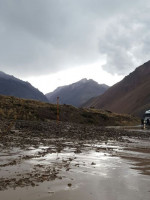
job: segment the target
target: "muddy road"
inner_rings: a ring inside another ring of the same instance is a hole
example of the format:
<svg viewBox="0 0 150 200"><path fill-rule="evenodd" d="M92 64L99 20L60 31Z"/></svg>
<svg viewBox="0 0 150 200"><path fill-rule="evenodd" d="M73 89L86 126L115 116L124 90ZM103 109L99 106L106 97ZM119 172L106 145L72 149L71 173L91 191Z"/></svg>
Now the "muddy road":
<svg viewBox="0 0 150 200"><path fill-rule="evenodd" d="M60 199L65 200L74 200L78 199L87 200L138 200L142 199L146 200L150 200L150 134L149 130L141 131L141 128L118 128L111 127L107 128L81 125L69 123L57 123L53 121L47 123L39 122L34 122L18 121L9 133L4 132L4 127L8 126L10 122L1 123L0 144L0 199L5 200L13 199L18 200L56 200Z"/></svg>

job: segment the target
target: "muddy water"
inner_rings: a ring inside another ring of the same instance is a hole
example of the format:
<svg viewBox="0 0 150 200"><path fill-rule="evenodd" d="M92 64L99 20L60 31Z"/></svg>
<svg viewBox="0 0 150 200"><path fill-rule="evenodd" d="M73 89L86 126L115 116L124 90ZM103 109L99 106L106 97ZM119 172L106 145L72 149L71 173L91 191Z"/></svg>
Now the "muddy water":
<svg viewBox="0 0 150 200"><path fill-rule="evenodd" d="M138 132L149 133L150 133L150 126L143 127L145 126L142 125L139 125L135 126L109 126L106 128L112 128L125 130Z"/></svg>
<svg viewBox="0 0 150 200"><path fill-rule="evenodd" d="M31 146L25 149L17 148L14 147L10 149L2 149L0 155L0 183L1 187L0 196L0 200L7 200L11 199L16 200L49 200L47 199L56 200L60 199L65 200L75 200L79 199L84 200L142 200L150 200L150 141L134 138L125 138L129 142L120 142L112 141L102 142L92 141L92 143L87 141L78 149L76 145L73 141L59 141L63 146L59 152L54 143L48 146L42 145L37 148Z"/></svg>

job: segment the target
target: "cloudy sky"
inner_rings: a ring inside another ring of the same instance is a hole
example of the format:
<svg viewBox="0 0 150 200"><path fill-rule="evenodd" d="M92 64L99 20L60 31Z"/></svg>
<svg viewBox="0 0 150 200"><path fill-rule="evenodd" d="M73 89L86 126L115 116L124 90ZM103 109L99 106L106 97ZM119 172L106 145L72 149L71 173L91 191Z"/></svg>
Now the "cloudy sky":
<svg viewBox="0 0 150 200"><path fill-rule="evenodd" d="M49 92L61 85L69 84L84 78L91 78L100 83L104 83L111 85L122 79L126 75L133 71L136 67L150 59L150 1L146 0L0 0L0 70L13 75L19 78L30 82L44 93Z"/></svg>

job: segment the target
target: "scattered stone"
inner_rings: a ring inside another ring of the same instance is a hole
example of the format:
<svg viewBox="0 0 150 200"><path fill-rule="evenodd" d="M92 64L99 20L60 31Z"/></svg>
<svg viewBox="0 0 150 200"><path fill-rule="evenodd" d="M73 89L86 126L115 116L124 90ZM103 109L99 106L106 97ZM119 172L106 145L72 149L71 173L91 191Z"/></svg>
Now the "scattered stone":
<svg viewBox="0 0 150 200"><path fill-rule="evenodd" d="M78 153L76 154L81 153L83 152L79 149L78 148L75 152L74 150L74 153Z"/></svg>
<svg viewBox="0 0 150 200"><path fill-rule="evenodd" d="M71 187L73 185L70 183L68 183L68 187Z"/></svg>
<svg viewBox="0 0 150 200"><path fill-rule="evenodd" d="M106 152L106 149L105 147L97 147L97 148L92 145L99 142L107 144L107 142L111 140L119 142L126 142L127 145L132 142L127 138L134 137L141 139L146 138L146 139L150 138L149 133L140 132L140 134L137 132L127 131L95 126L86 126L84 125L66 122L60 122L58 127L57 122L53 121L46 122L38 121L16 121L16 125L15 129L20 131L14 131L12 135L11 132L5 132L4 134L0 134L0 151L3 157L7 155L13 158L6 162L2 162L0 165L0 170L3 170L4 167L10 167L16 168L17 173L14 172L13 176L9 171L7 172L9 176L0 178L0 190L5 190L9 188L13 188L29 186L35 187L41 182L64 178L64 175L60 176L62 169L68 171L70 170L72 166L78 167L83 166L78 163L74 164L73 160L79 157L77 155L78 154L83 152L85 147L84 144L88 144L87 148L90 148L90 144L92 144L91 149L98 152L101 151ZM24 173L17 171L21 164L32 159L37 159L39 163L36 163L32 169L32 171L24 171ZM66 148L71 149L71 153L76 153L76 157L71 157L69 154L68 158L62 159L61 154L65 153ZM46 157L48 155L52 155L57 154L56 162L51 162L47 164L42 163L47 162ZM112 156L116 156L117 154L114 149L107 148L107 152L112 155ZM1 121L4 126L8 127L10 121ZM68 187L72 187L72 184L68 182ZM92 162L91 165L96 165L96 163ZM2 132L2 129L0 125L0 132ZM20 153L22 150L25 154ZM34 152L30 154L26 152ZM16 148L15 152L12 151ZM106 153L103 155L107 156Z"/></svg>

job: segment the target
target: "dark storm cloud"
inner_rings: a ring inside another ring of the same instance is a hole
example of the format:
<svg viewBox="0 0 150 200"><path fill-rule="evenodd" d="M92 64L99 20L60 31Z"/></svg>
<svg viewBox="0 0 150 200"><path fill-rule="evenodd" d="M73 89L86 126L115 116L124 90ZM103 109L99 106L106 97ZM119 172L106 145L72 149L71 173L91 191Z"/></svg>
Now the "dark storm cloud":
<svg viewBox="0 0 150 200"><path fill-rule="evenodd" d="M136 67L141 64L150 59L150 50L149 46L150 40L149 42L150 30L150 23L149 25L150 16L148 15L147 14L149 9L147 6L147 8L136 10L132 13L128 13L128 16L121 16L119 19L115 18L108 22L107 26L99 42L99 48L101 53L106 55L107 59L107 63L103 66L104 69L111 72L112 73L125 74L130 71L131 71Z"/></svg>
<svg viewBox="0 0 150 200"><path fill-rule="evenodd" d="M106 64L102 67L106 70L111 73L125 74L131 70L136 66L149 59L148 57L150 52L149 39L149 9L150 3L145 0L127 0L125 1L117 0L36 0L0 0L0 70L23 76L44 74L58 71L67 68L82 64L88 64L96 61L104 56L106 57Z"/></svg>

